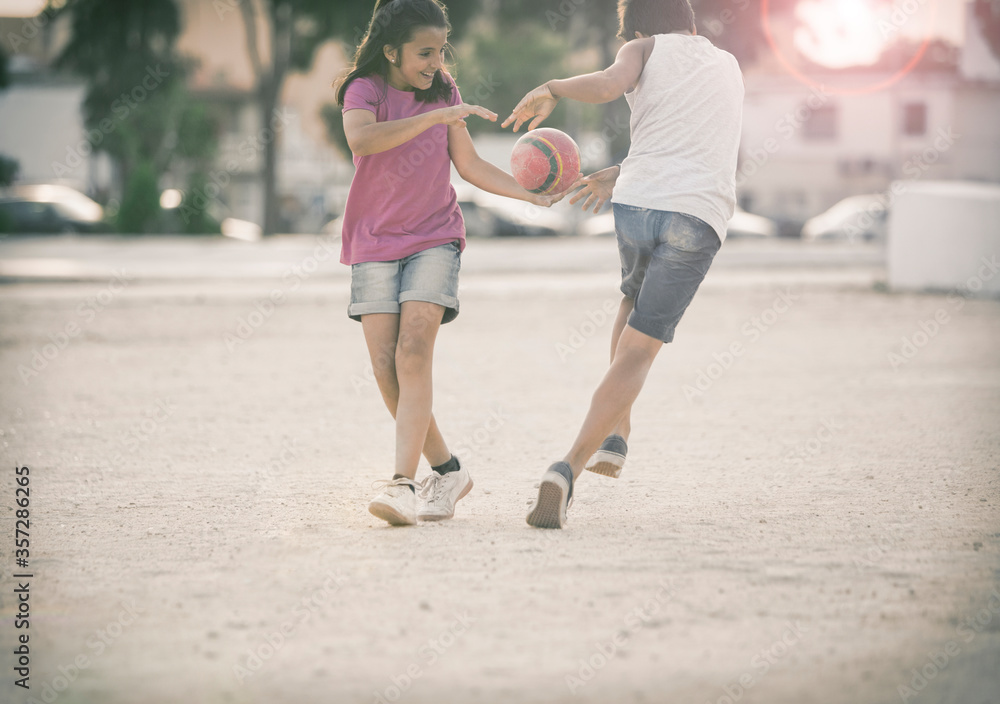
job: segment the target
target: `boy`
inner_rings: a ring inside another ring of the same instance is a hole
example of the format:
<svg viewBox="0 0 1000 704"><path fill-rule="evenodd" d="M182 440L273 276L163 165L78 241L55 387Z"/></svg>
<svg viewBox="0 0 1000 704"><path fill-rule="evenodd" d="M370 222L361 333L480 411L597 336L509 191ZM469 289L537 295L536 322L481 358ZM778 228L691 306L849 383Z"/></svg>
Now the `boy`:
<svg viewBox="0 0 1000 704"><path fill-rule="evenodd" d="M735 176L741 126L744 85L736 59L697 35L690 0L619 0L620 38L626 40L613 65L604 71L546 83L527 94L501 126L513 123L515 132L529 119L529 131L545 120L562 97L590 103L606 103L625 95L632 110L630 152L623 163L581 179L574 187L584 187L569 201L574 204L586 196L583 208L598 211L608 198L612 200L622 266L622 300L612 336L612 364L597 389L579 435L563 461L553 463L543 476L537 499L526 519L530 525L542 528L562 528L575 483L584 468L617 478L626 457L631 407L662 344L671 342L677 325L725 238L727 223L735 208Z"/></svg>

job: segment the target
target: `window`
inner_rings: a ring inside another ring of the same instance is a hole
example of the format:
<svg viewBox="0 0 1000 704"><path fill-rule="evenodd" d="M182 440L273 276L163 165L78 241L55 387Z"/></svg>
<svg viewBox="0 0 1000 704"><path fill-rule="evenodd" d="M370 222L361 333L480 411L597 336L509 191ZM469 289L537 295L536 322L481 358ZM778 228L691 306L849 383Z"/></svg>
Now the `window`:
<svg viewBox="0 0 1000 704"><path fill-rule="evenodd" d="M911 103L903 105L903 134L907 136L921 136L926 133L927 123L927 107L925 103Z"/></svg>
<svg viewBox="0 0 1000 704"><path fill-rule="evenodd" d="M837 111L836 106L826 105L811 111L806 120L803 129L803 134L806 140L835 140L837 136Z"/></svg>

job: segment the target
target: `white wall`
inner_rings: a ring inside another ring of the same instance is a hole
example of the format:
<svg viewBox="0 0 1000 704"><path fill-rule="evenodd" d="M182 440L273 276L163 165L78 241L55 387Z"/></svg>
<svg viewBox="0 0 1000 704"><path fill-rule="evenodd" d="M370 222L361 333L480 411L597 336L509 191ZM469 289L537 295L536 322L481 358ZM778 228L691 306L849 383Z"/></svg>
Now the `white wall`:
<svg viewBox="0 0 1000 704"><path fill-rule="evenodd" d="M24 182L60 182L85 192L91 191L91 185L107 187L110 177L106 164L95 163L90 154L90 146L87 141L80 110L85 91L83 85L12 85L0 94L0 152L20 162L20 180ZM92 177L99 182L92 184Z"/></svg>
<svg viewBox="0 0 1000 704"><path fill-rule="evenodd" d="M912 75L886 89L855 94L837 94L883 82L888 76L856 74L831 77L830 90L812 89L789 77L750 74L745 105L741 161L737 179L739 195L752 194L751 210L777 219L807 219L846 196L861 193L884 191L894 178L925 179L989 179L994 171L1000 172L1000 151L989 149L1000 136L1000 92L987 86L967 86L951 75ZM837 139L809 139L805 135L802 122L819 106L835 106L837 113ZM904 105L922 102L926 107L926 129L923 135L909 136L902 133ZM770 140L770 148L762 165L759 155ZM867 160L872 167L866 172L859 167Z"/></svg>
<svg viewBox="0 0 1000 704"><path fill-rule="evenodd" d="M941 289L957 291L961 294L1000 293L1000 185L965 182L906 182L893 183L893 191L898 192L891 210L888 241L888 270L890 287L901 290Z"/></svg>

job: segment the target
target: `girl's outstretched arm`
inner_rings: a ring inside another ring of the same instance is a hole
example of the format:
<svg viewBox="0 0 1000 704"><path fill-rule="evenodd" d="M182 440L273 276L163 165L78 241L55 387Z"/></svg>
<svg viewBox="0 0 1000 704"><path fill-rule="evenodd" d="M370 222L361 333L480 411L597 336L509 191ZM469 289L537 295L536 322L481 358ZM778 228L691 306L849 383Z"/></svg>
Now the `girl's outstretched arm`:
<svg viewBox="0 0 1000 704"><path fill-rule="evenodd" d="M367 109L357 109L346 111L343 116L345 136L352 151L356 156L365 156L390 150L418 136L431 127L438 124L464 127L466 117L473 115L492 121L497 121L497 114L479 106L462 104L432 111L406 119L377 122L375 114Z"/></svg>
<svg viewBox="0 0 1000 704"><path fill-rule="evenodd" d="M491 193L529 202L542 207L548 207L561 200L566 195L548 196L532 193L521 186L512 176L481 158L477 152L468 131L464 125L449 126L449 154L460 176L466 181L476 187Z"/></svg>

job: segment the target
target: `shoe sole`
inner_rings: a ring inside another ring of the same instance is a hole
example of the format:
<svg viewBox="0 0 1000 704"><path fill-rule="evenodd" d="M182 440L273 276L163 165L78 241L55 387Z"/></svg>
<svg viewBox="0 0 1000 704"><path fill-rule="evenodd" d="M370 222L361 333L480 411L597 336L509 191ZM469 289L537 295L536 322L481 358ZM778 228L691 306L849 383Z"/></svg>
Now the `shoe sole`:
<svg viewBox="0 0 1000 704"><path fill-rule="evenodd" d="M561 529L566 521L566 508L569 485L564 476L554 472L548 472L544 475L540 485L538 498L533 508L526 518L526 522L533 527L548 529Z"/></svg>
<svg viewBox="0 0 1000 704"><path fill-rule="evenodd" d="M368 507L369 512L376 517L381 519L395 526L414 525L417 521L402 514L394 507L380 502L371 502Z"/></svg>
<svg viewBox="0 0 1000 704"><path fill-rule="evenodd" d="M594 464L589 464L584 468L588 471L613 478L619 478L622 470L625 459L623 455L602 450L598 450L593 456L591 462Z"/></svg>
<svg viewBox="0 0 1000 704"><path fill-rule="evenodd" d="M450 519L454 517L454 510L450 515L422 514L418 512L417 516L420 521L440 521ZM474 483L471 479L468 484L456 499L455 502L456 503L467 495L473 487Z"/></svg>

